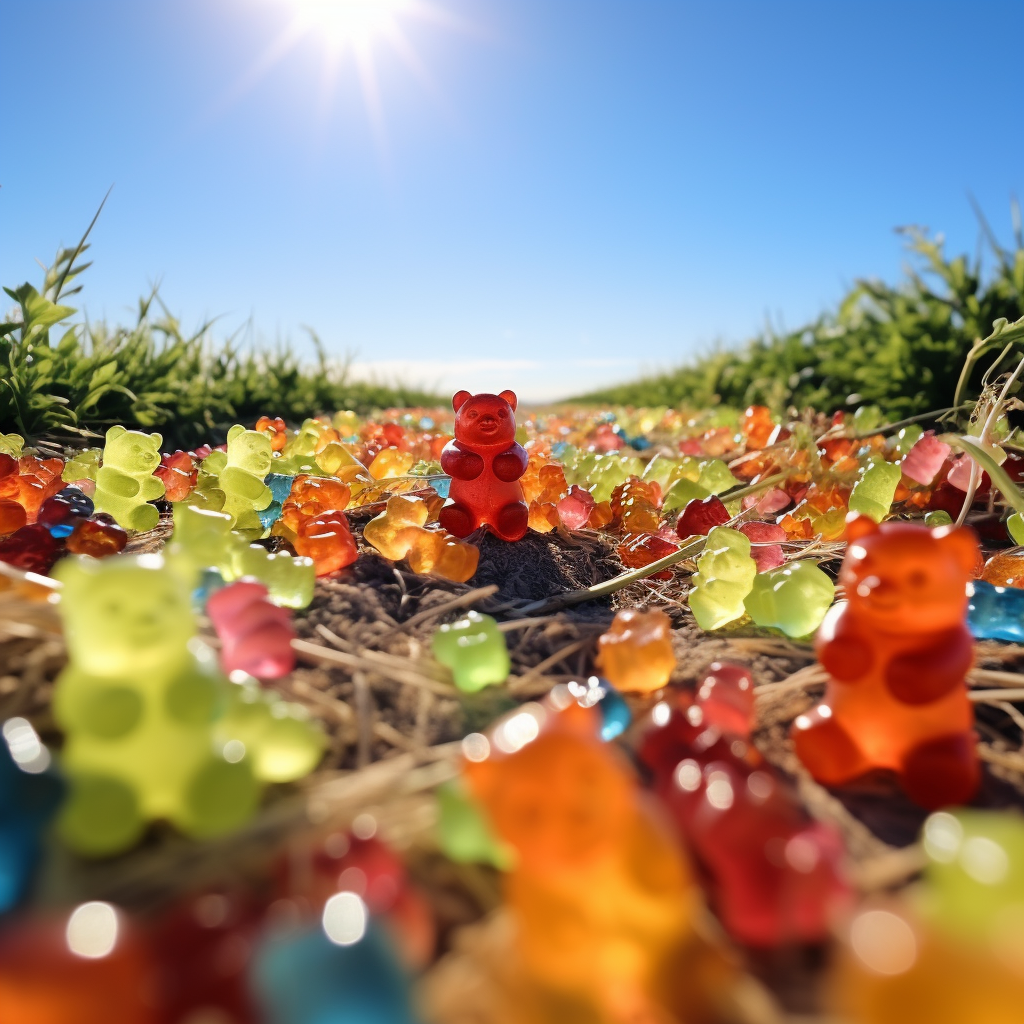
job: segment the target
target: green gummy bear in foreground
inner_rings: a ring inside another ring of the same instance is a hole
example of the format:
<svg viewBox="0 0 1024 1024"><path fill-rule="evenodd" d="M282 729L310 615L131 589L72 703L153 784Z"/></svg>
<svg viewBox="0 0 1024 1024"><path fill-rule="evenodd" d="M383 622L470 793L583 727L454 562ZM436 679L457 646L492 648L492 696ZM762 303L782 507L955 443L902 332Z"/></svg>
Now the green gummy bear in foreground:
<svg viewBox="0 0 1024 1024"><path fill-rule="evenodd" d="M100 448L91 448L79 452L66 462L62 475L62 480L68 483L84 479L96 480L102 453Z"/></svg>
<svg viewBox="0 0 1024 1024"><path fill-rule="evenodd" d="M214 653L197 641L188 582L158 555L115 556L102 560L71 558L60 561L55 573L64 585L60 605L70 661L55 683L53 714L66 737L61 760L72 789L57 826L64 840L72 849L87 855L109 855L133 846L150 820L165 819L195 838L218 835L239 827L257 810L262 783L291 781L314 767L323 741L315 727L297 710L269 692L255 694L221 676Z"/></svg>
<svg viewBox="0 0 1024 1024"><path fill-rule="evenodd" d="M232 518L232 529L252 539L261 537L265 530L257 512L268 507L274 498L265 481L266 476L271 472L273 456L270 438L265 434L236 424L227 433L227 453L213 452L203 461L203 468L216 478L216 489L225 494L221 510Z"/></svg>
<svg viewBox="0 0 1024 1024"><path fill-rule="evenodd" d="M753 586L744 603L747 612L757 625L779 629L791 637L805 637L816 631L834 599L835 589L833 582L817 565L815 561L808 559L788 563L782 567L756 575Z"/></svg>
<svg viewBox="0 0 1024 1024"><path fill-rule="evenodd" d="M440 848L449 859L457 863L481 863L490 864L502 870L509 869L514 861L514 851L495 836L486 818L478 805L472 798L461 780L457 779L442 784L435 792L438 806L437 837Z"/></svg>
<svg viewBox="0 0 1024 1024"><path fill-rule="evenodd" d="M511 665L504 636L497 627L496 621L491 617L472 611L455 623L441 625L435 633L432 642L433 653L437 661L451 669L456 686L464 692L476 692L490 685L500 684L508 678Z"/></svg>
<svg viewBox="0 0 1024 1024"><path fill-rule="evenodd" d="M113 426L107 431L101 466L96 473L96 490L93 498L96 511L110 514L121 527L140 532L151 530L157 525L159 514L156 508L148 503L162 497L165 492L164 483L152 473L160 464L161 435L126 430L123 426Z"/></svg>
<svg viewBox="0 0 1024 1024"><path fill-rule="evenodd" d="M738 530L725 527L715 527L710 532L703 552L696 562L697 570L692 579L692 587L689 597L689 605L699 626L705 630L717 629L741 617L745 613L744 600L751 591L757 574L756 565L750 554L750 540Z"/></svg>
<svg viewBox="0 0 1024 1024"><path fill-rule="evenodd" d="M969 941L981 942L1009 923L1008 914L1016 914L1017 944L1024 930L1024 819L1018 813L968 809L932 814L925 822L922 838L928 864L925 873L926 886L920 896L921 908L931 919L954 935Z"/></svg>
<svg viewBox="0 0 1024 1024"><path fill-rule="evenodd" d="M899 466L876 458L866 467L852 489L849 501L849 510L867 515L876 522L880 522L889 514L895 493L902 474Z"/></svg>

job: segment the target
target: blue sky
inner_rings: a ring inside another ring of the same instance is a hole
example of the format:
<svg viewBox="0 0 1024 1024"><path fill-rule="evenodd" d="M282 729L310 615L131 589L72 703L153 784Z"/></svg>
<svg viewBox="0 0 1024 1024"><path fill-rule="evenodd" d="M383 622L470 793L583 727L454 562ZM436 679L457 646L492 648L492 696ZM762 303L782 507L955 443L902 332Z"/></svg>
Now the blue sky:
<svg viewBox="0 0 1024 1024"><path fill-rule="evenodd" d="M319 23L282 48L298 13L317 12L314 0L6 0L1 7L0 281L9 286L41 277L33 258L51 259L58 244L75 242L110 184L115 188L97 226L83 300L89 316L127 320L139 294L160 278L165 302L189 326L216 315L224 335L251 320L255 340L303 339L302 324L314 326L333 353L354 355L360 373L454 390L515 388L527 399L550 398L673 365L716 344L740 344L766 322L797 326L834 302L857 276L897 277L904 257L892 227L913 222L944 231L952 249L974 251L979 233L966 196L969 190L1008 240L1010 195L1024 192L1023 76L1017 51L1024 32L1024 3L1016 2L811 2L704 0L410 0L395 15L405 50L380 33L367 44L376 74L377 102L368 105L352 47Z"/></svg>

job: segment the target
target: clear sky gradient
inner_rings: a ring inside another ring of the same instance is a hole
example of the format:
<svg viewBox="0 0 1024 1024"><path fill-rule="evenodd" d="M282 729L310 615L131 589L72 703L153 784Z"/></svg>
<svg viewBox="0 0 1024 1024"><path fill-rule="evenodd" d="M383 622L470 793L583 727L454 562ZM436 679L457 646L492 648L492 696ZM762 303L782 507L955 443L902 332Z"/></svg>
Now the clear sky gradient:
<svg viewBox="0 0 1024 1024"><path fill-rule="evenodd" d="M0 282L9 286L41 278L33 259L51 260L59 243L74 243L112 182L114 190L93 235L93 259L82 298L90 317L129 320L137 297L159 278L165 302L189 327L212 315L225 335L251 319L253 340L291 339L306 348L301 325L312 325L335 354L354 354L361 373L451 390L516 388L525 399L548 399L674 365L713 345L740 343L771 321L793 328L826 308L859 276L897 277L904 256L891 228L912 222L943 231L956 251L975 251L979 232L966 196L970 191L1008 240L1010 195L1024 193L1024 74L1020 61L1024 2L786 2L782 0L413 0L395 16L401 39L378 35L367 45L376 87L367 91L354 50L319 23L300 33L294 26L306 0L6 0L0 7Z"/></svg>

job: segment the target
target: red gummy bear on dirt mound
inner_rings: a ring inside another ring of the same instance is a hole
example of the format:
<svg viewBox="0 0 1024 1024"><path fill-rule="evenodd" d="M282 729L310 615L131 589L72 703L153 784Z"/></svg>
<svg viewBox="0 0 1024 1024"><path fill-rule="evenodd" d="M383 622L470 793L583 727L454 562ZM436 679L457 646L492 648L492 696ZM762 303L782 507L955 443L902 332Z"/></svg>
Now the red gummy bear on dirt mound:
<svg viewBox="0 0 1024 1024"><path fill-rule="evenodd" d="M980 780L973 728L974 715L964 681L973 659L973 641L966 626L966 587L978 558L978 543L971 529L949 527L929 528L905 522L876 523L854 514L847 521L848 549L838 578L849 599L832 607L816 635L818 659L831 677L821 706L795 720L792 735L797 753L816 780L825 785L840 785L876 768L895 770L907 795L926 810L963 803L974 795Z"/></svg>
<svg viewBox="0 0 1024 1024"><path fill-rule="evenodd" d="M528 457L524 448L514 441L516 427L514 415L517 399L513 391L503 391L500 395L482 394L472 396L468 391L459 391L452 400L456 414L454 439L447 444L441 454L441 469L451 477L450 495L438 518L442 527L457 537L464 537L485 523L500 539L516 542L525 535L528 524L528 510L519 481L526 471Z"/></svg>

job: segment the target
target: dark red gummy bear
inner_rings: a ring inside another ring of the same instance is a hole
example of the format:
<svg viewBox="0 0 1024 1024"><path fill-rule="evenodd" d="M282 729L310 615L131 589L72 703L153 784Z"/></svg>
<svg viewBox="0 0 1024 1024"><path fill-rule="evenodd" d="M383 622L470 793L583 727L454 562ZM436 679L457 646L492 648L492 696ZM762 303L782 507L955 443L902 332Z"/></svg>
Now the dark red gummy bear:
<svg viewBox="0 0 1024 1024"><path fill-rule="evenodd" d="M0 560L29 572L47 575L63 551L63 544L52 536L46 527L36 524L30 524L20 529L5 540L0 541Z"/></svg>
<svg viewBox="0 0 1024 1024"><path fill-rule="evenodd" d="M261 679L279 679L295 668L295 654L290 642L296 637L289 611L269 602L267 588L258 582L243 580L222 588L208 599L206 610L221 641L221 666L226 674L241 671Z"/></svg>
<svg viewBox="0 0 1024 1024"><path fill-rule="evenodd" d="M528 524L528 510L519 481L525 472L528 459L525 449L514 441L516 427L514 415L517 399L512 391L504 391L499 395L485 394L473 395L461 390L453 397L453 406L456 411L454 439L445 446L441 456L442 470L452 477L448 499L438 516L442 527L457 537L465 537L484 524L502 540L517 541L525 535Z"/></svg>
<svg viewBox="0 0 1024 1024"><path fill-rule="evenodd" d="M714 495L703 499L693 498L687 503L676 524L676 532L682 540L696 535L706 536L714 527L724 525L731 518L721 499Z"/></svg>
<svg viewBox="0 0 1024 1024"><path fill-rule="evenodd" d="M678 550L678 545L657 535L648 533L633 533L626 535L617 549L622 564L628 568L642 568ZM663 570L652 574L650 578L662 580L672 578L672 570Z"/></svg>
<svg viewBox="0 0 1024 1024"><path fill-rule="evenodd" d="M697 704L703 712L703 721L708 725L715 726L727 735L749 739L754 725L754 701L753 682L750 672L745 666L727 662L714 662L706 670L697 693Z"/></svg>

